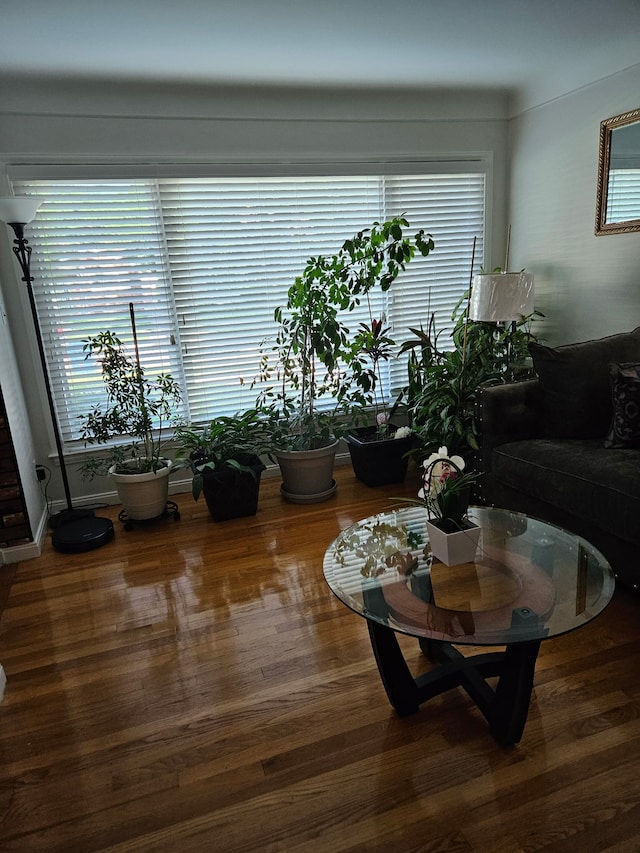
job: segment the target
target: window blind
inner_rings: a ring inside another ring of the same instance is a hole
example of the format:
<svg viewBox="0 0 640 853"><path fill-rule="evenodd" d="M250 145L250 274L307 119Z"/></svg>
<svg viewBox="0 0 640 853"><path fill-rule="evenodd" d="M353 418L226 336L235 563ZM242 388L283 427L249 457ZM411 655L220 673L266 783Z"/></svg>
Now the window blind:
<svg viewBox="0 0 640 853"><path fill-rule="evenodd" d="M285 302L287 290L310 256L335 252L348 236L382 216L380 180L375 178L287 178L162 181L160 191L176 309L182 343L184 372L192 416L199 420L228 409L230 393L237 407L251 406L256 397L249 383L257 372L261 345L268 349L276 329L273 319L274 309ZM353 318L356 323L367 316L362 312Z"/></svg>
<svg viewBox="0 0 640 853"><path fill-rule="evenodd" d="M413 337L409 328L427 327L431 313L435 314L440 346L445 349L450 348L450 336L453 326L450 314L463 293L468 290L475 237L475 264L480 268L484 253L485 179L483 174L466 173L453 175L413 176L397 176L386 180L387 205L390 211L404 211L413 228L423 228L434 236L435 250L426 258L416 257L388 293L388 315L391 321L392 336L399 345ZM407 382L407 356L388 362L390 390L396 395Z"/></svg>
<svg viewBox="0 0 640 853"><path fill-rule="evenodd" d="M251 406L256 396L249 383L257 372L261 349L275 336L274 308L285 303L287 289L312 255L334 253L346 238L373 223L405 212L412 233L421 228L433 235L437 247L428 258L416 257L387 293L373 292L372 312L384 317L398 343L410 337L409 326L425 325L433 311L446 346L452 308L468 285L474 237L478 267L484 252L485 171L438 173L389 175L172 178L131 180L15 180L14 193L40 196L44 201L28 232L33 247L32 266L35 293L63 440L69 446L79 439L79 416L103 393L98 369L83 359L82 340L108 327L129 342L128 302L134 302L143 363L149 375L170 370L185 390L184 417L196 422ZM406 381L406 359L385 364L384 391L390 398ZM369 316L364 306L349 318L353 330Z"/></svg>
<svg viewBox="0 0 640 853"><path fill-rule="evenodd" d="M634 168L611 169L609 174L606 217L606 223L625 222L640 218L640 169Z"/></svg>
<svg viewBox="0 0 640 853"><path fill-rule="evenodd" d="M31 263L34 292L61 433L66 443L80 437L78 415L86 413L104 393L100 372L94 363L84 359L83 340L108 328L116 333L133 353L128 302L134 303L141 358L148 377L167 370L179 376L181 369L169 275L156 187L150 182L82 182L41 182L15 186L16 194L40 195L45 200L35 219L27 228L33 249Z"/></svg>

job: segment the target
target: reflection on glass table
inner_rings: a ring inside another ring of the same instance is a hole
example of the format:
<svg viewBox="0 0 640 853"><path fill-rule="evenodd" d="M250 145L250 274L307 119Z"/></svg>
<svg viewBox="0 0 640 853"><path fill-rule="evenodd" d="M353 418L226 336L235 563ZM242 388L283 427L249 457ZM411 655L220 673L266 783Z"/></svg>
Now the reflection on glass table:
<svg viewBox="0 0 640 853"><path fill-rule="evenodd" d="M419 507L408 507L364 519L341 533L325 552L324 573L331 590L345 604L366 619L381 677L393 707L402 715L417 711L423 701L453 687L463 686L487 718L494 737L503 744L516 743L521 737L529 706L536 659L541 641L579 628L599 614L611 599L615 583L608 562L588 542L553 525L506 510L472 507L469 516L483 531L474 562L448 567L432 557L426 529L426 511ZM397 642L395 631L417 637L424 653L441 667L415 679L410 674ZM468 656L463 655L451 645L506 646L504 651ZM486 683L486 678L500 676L495 691Z"/></svg>

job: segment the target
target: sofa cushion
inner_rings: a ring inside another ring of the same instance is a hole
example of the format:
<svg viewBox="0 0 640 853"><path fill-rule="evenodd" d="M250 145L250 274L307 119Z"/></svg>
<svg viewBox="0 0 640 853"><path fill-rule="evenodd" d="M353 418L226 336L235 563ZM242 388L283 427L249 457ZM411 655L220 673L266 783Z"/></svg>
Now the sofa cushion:
<svg viewBox="0 0 640 853"><path fill-rule="evenodd" d="M543 411L546 436L556 438L604 438L609 428L613 411L609 367L611 363L640 362L640 326L632 331L585 342L565 345L554 348L535 343L529 345L535 369L543 388Z"/></svg>
<svg viewBox="0 0 640 853"><path fill-rule="evenodd" d="M606 449L601 440L573 440L531 439L502 445L494 449L492 457L492 472L495 478L509 487L578 517L627 541L640 543L640 449Z"/></svg>
<svg viewBox="0 0 640 853"><path fill-rule="evenodd" d="M640 447L640 364L634 363L610 364L610 371L613 411L612 419L608 435L605 440L605 448Z"/></svg>

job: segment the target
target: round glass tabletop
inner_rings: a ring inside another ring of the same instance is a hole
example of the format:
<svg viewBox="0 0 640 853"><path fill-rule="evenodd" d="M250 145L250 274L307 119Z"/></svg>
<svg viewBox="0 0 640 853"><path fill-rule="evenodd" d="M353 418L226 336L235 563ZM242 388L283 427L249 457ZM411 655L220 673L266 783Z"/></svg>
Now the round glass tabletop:
<svg viewBox="0 0 640 853"><path fill-rule="evenodd" d="M605 558L584 539L545 522L502 509L471 507L469 517L482 531L474 562L449 567L432 556L426 526L426 509L411 506L363 519L342 532L328 548L324 560L324 575L331 589L343 603L366 618L408 635L460 644L493 645L544 639L574 630L597 616L608 605L614 590L614 576Z"/></svg>

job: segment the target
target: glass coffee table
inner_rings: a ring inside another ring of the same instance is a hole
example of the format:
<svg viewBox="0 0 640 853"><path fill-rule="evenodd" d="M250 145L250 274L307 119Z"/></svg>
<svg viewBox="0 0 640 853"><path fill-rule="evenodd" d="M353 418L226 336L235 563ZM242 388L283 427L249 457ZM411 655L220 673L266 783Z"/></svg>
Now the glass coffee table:
<svg viewBox="0 0 640 853"><path fill-rule="evenodd" d="M614 576L605 558L585 540L555 526L520 514L500 509L472 507L468 517L483 529L474 562L449 567L432 556L425 524L426 509L411 506L367 518L344 530L326 550L323 573L331 590L345 605L366 618L375 659L390 702L401 717L416 712L427 699L456 687L463 687L487 719L492 736L503 746L517 743L522 735L530 703L536 661L541 641L578 629L603 612L614 592ZM439 666L415 678L411 674L397 640L396 632L417 637L423 653ZM457 646L505 646L499 650L463 655ZM495 689L486 679L498 677Z"/></svg>

